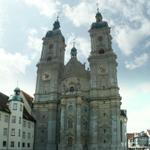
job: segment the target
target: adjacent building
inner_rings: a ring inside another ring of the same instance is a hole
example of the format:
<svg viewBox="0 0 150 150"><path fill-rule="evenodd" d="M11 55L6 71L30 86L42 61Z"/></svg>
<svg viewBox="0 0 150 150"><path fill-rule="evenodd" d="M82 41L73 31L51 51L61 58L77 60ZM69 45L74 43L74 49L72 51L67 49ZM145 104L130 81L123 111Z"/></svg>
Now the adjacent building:
<svg viewBox="0 0 150 150"><path fill-rule="evenodd" d="M13 95L9 97L2 93L0 93L0 150L33 150L34 138L35 119L32 117L31 112L31 107L29 108L30 107L33 100L29 95L19 89L20 88L16 88L14 91L14 95Z"/></svg>
<svg viewBox="0 0 150 150"><path fill-rule="evenodd" d="M33 109L36 120L35 145L35 150L127 150L126 125L127 120L126 111L121 110L121 97L119 93L119 88L117 78L117 57L111 45L112 38L110 32L110 28L107 22L103 20L101 13L98 11L96 15L96 21L91 26L89 31L91 42L91 51L88 59L90 68L86 70L85 64L82 64L78 59L77 55L81 55L80 54L75 46L71 49L70 55L70 59L66 65L64 64L65 48L66 46L64 37L60 29L60 24L58 19L54 22L52 30L48 31L43 39L43 46L40 60L37 66L37 77L34 108Z"/></svg>
<svg viewBox="0 0 150 150"><path fill-rule="evenodd" d="M128 136L127 135L128 139L128 149L131 150L150 150L150 130L145 131L147 132L143 131L139 133L129 133L127 134Z"/></svg>

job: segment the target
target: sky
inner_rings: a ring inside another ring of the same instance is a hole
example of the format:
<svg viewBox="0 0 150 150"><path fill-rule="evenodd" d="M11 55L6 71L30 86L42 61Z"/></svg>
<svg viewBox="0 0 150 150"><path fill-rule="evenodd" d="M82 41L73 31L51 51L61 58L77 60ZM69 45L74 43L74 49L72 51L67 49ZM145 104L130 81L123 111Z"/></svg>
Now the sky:
<svg viewBox="0 0 150 150"><path fill-rule="evenodd" d="M36 65L38 62L40 57L42 46L42 39L48 30L51 30L58 14L61 26L61 30L65 38L66 46L67 44L66 50L65 63L70 59L70 51L74 38L76 42L76 47L78 50L78 58L82 63L86 62L86 66L88 66L87 58L88 58L90 51L90 39L88 31L93 21L95 21L96 7L97 0L76 0L72 1L68 0L12 0L14 1L6 0L0 0L0 91L8 95L13 94L13 90L17 85L17 81L20 88L31 95L34 95L36 80L36 72L37 70ZM118 57L118 79L120 90L120 94L122 98L122 109L127 109L128 121L128 132L139 132L145 130L150 129L150 8L150 0L99 0L99 8L104 20L107 21L111 29L111 34L113 38L112 43L113 48Z"/></svg>

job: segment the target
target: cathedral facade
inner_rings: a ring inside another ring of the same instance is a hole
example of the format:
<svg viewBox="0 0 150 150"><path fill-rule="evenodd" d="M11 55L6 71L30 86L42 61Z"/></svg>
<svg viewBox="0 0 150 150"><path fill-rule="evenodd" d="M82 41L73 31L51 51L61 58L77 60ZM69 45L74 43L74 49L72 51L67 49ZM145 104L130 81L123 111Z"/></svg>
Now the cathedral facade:
<svg viewBox="0 0 150 150"><path fill-rule="evenodd" d="M96 21L91 26L89 32L91 40L91 50L90 55L88 58L90 69L86 69L84 64L81 63L77 58L77 50L74 45L71 51L71 57L69 61L66 65L64 64L65 48L65 39L60 30L60 25L57 19L53 25L53 29L47 32L43 40L43 46L40 60L37 66L37 77L34 108L34 114L36 119L35 146L35 150L126 150L126 120L127 122L126 111L120 109L121 103L121 98L117 81L117 64L116 59L117 57L112 48L111 43L112 38L110 34L110 28L107 22L103 21L102 14L98 11L96 15Z"/></svg>

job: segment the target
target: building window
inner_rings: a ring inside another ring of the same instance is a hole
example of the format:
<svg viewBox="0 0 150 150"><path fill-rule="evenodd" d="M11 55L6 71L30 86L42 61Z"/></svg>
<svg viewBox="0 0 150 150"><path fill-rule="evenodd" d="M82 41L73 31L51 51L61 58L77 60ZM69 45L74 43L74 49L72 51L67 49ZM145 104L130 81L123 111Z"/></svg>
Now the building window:
<svg viewBox="0 0 150 150"><path fill-rule="evenodd" d="M25 139L26 135L25 131L24 133L23 131L22 138Z"/></svg>
<svg viewBox="0 0 150 150"><path fill-rule="evenodd" d="M70 137L68 139L68 144L70 147L73 143L73 139L74 138Z"/></svg>
<svg viewBox="0 0 150 150"><path fill-rule="evenodd" d="M12 141L11 140L10 147L14 147L15 145L14 141Z"/></svg>
<svg viewBox="0 0 150 150"><path fill-rule="evenodd" d="M99 41L102 41L103 39L102 35L101 37L100 35L98 38Z"/></svg>
<svg viewBox="0 0 150 150"><path fill-rule="evenodd" d="M27 145L28 149L30 147L30 143L28 143Z"/></svg>
<svg viewBox="0 0 150 150"><path fill-rule="evenodd" d="M19 124L21 124L21 117L19 117Z"/></svg>
<svg viewBox="0 0 150 150"><path fill-rule="evenodd" d="M20 147L20 142L18 142L18 147Z"/></svg>
<svg viewBox="0 0 150 150"><path fill-rule="evenodd" d="M16 116L12 116L12 123L16 123Z"/></svg>
<svg viewBox="0 0 150 150"><path fill-rule="evenodd" d="M23 124L23 126L26 127L26 121L24 119Z"/></svg>
<svg viewBox="0 0 150 150"><path fill-rule="evenodd" d="M17 103L13 103L13 110L17 110Z"/></svg>
<svg viewBox="0 0 150 150"><path fill-rule="evenodd" d="M22 143L22 147L25 147L25 143Z"/></svg>
<svg viewBox="0 0 150 150"><path fill-rule="evenodd" d="M28 139L32 138L31 137L31 133L28 133Z"/></svg>
<svg viewBox="0 0 150 150"><path fill-rule="evenodd" d="M28 124L28 128L31 128L31 125L29 121Z"/></svg>
<svg viewBox="0 0 150 150"><path fill-rule="evenodd" d="M8 115L5 115L4 121L7 122L8 122L9 118L8 120Z"/></svg>
<svg viewBox="0 0 150 150"><path fill-rule="evenodd" d="M6 147L7 146L7 142L5 141L3 141L3 147Z"/></svg>
<svg viewBox="0 0 150 150"><path fill-rule="evenodd" d="M74 87L70 87L70 92L74 92Z"/></svg>
<svg viewBox="0 0 150 150"><path fill-rule="evenodd" d="M15 128L11 129L11 136L15 136L15 129L13 129Z"/></svg>
<svg viewBox="0 0 150 150"><path fill-rule="evenodd" d="M105 53L104 49L100 49L99 52L99 54L104 54Z"/></svg>
<svg viewBox="0 0 150 150"><path fill-rule="evenodd" d="M20 111L24 110L23 109L23 105L21 103L20 105Z"/></svg>
<svg viewBox="0 0 150 150"><path fill-rule="evenodd" d="M106 129L104 129L104 133L106 133Z"/></svg>
<svg viewBox="0 0 150 150"><path fill-rule="evenodd" d="M5 128L3 130L3 136L7 136L8 132L8 130L9 129Z"/></svg>
<svg viewBox="0 0 150 150"><path fill-rule="evenodd" d="M21 134L21 129L18 129L18 135L20 138Z"/></svg>
<svg viewBox="0 0 150 150"><path fill-rule="evenodd" d="M73 128L73 123L72 119L68 119L68 128Z"/></svg>

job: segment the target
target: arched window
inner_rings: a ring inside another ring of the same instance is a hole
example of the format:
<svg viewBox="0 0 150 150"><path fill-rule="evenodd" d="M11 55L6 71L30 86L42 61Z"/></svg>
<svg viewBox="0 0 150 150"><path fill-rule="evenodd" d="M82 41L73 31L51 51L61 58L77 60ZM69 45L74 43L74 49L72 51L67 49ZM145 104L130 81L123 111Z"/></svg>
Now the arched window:
<svg viewBox="0 0 150 150"><path fill-rule="evenodd" d="M53 48L53 44L50 44L49 47L49 49L52 49Z"/></svg>
<svg viewBox="0 0 150 150"><path fill-rule="evenodd" d="M49 56L47 59L47 61L51 61L51 57Z"/></svg>
<svg viewBox="0 0 150 150"><path fill-rule="evenodd" d="M73 139L74 138L70 137L68 139L68 144L70 147L73 143Z"/></svg>
<svg viewBox="0 0 150 150"><path fill-rule="evenodd" d="M70 92L74 92L74 87L70 87Z"/></svg>
<svg viewBox="0 0 150 150"><path fill-rule="evenodd" d="M73 128L73 123L72 119L68 119L68 123L67 121L68 124L68 128Z"/></svg>
<svg viewBox="0 0 150 150"><path fill-rule="evenodd" d="M104 54L105 53L104 49L100 49L99 52L99 54Z"/></svg>

